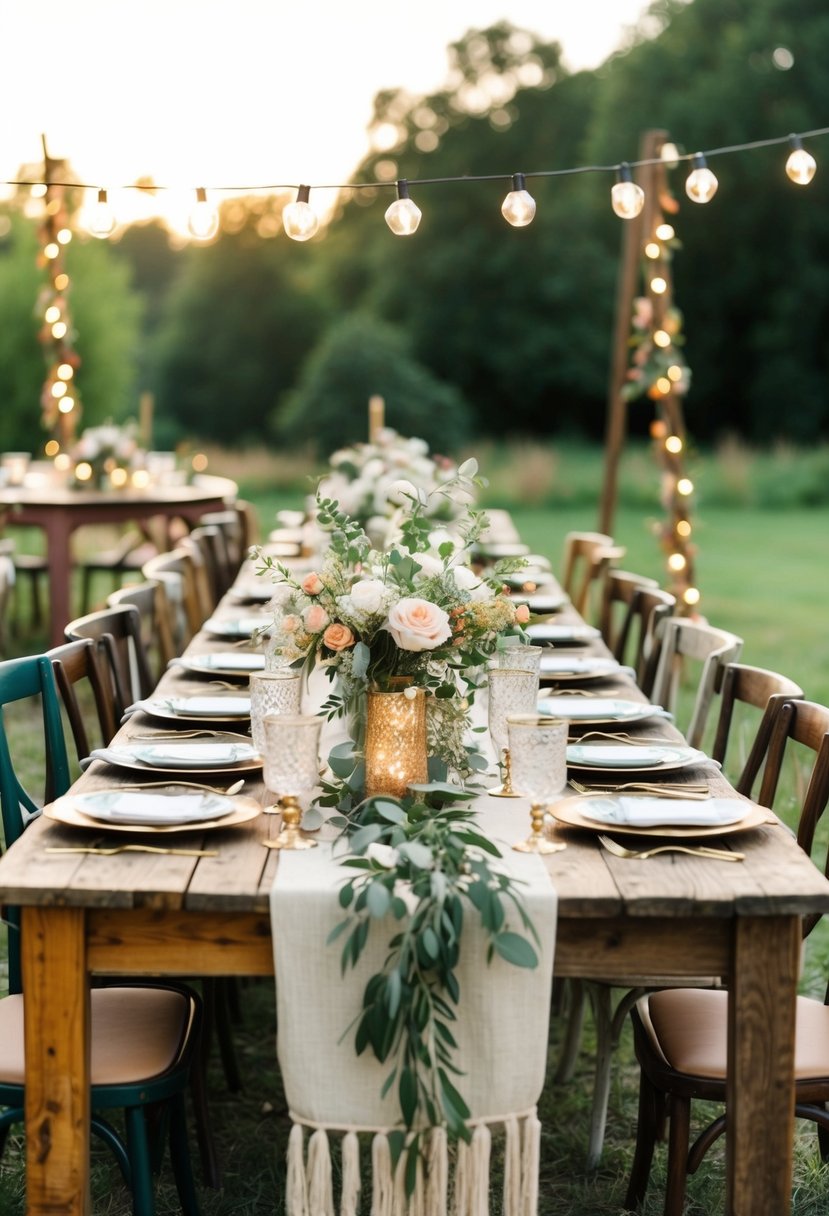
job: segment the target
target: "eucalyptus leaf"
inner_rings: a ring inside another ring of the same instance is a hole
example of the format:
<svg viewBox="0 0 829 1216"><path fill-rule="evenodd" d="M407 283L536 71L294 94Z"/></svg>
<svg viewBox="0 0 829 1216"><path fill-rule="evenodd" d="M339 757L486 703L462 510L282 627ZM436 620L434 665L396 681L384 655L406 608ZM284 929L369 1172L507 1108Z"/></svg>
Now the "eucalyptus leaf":
<svg viewBox="0 0 829 1216"><path fill-rule="evenodd" d="M400 855L406 858L415 866L421 869L431 869L434 864L434 859L431 851L427 846L416 841L409 841L401 844L398 848Z"/></svg>
<svg viewBox="0 0 829 1216"><path fill-rule="evenodd" d="M525 968L534 969L538 964L538 956L533 946L524 938L513 932L505 931L494 937L493 944L496 951L500 956L513 965Z"/></svg>
<svg viewBox="0 0 829 1216"><path fill-rule="evenodd" d="M324 821L324 817L319 809L315 807L309 807L304 811L301 821L301 827L306 831L314 831L319 829L322 825Z"/></svg>
<svg viewBox="0 0 829 1216"><path fill-rule="evenodd" d="M380 880L376 880L367 887L367 904L368 910L373 917L378 918L384 917L389 909L391 901L391 895L387 886Z"/></svg>
<svg viewBox="0 0 829 1216"><path fill-rule="evenodd" d="M359 680L366 675L371 657L371 653L369 648L363 641L358 641L352 650L352 675L354 679Z"/></svg>

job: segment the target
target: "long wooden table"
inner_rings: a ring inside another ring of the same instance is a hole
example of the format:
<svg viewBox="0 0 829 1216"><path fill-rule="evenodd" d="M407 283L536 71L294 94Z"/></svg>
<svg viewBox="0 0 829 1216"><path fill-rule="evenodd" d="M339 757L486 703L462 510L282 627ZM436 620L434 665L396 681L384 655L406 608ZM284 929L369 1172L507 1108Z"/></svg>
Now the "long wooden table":
<svg viewBox="0 0 829 1216"><path fill-rule="evenodd" d="M32 1216L89 1216L89 977L96 973L132 975L271 975L273 965L268 899L279 856L261 844L279 830L277 816L263 816L234 830L189 833L187 839L219 850L216 857L196 859L168 856L122 855L109 858L46 855L45 845L78 842L81 833L40 818L0 861L0 902L22 905L27 1061L27 1213ZM616 974L723 975L729 984L729 1054L726 1212L731 1216L784 1216L789 1212L793 1137L793 1030L802 915L829 911L829 884L772 815L768 824L736 838L746 861L734 865L674 854L639 864L620 860L601 851L593 834L566 830L567 849L547 859L558 894L557 975L593 978ZM88 790L134 780L135 775L95 763L76 786ZM203 682L178 670L167 672L161 684L165 692L206 691ZM628 732L677 738L671 725L652 718ZM123 729L122 738L150 733L159 726L139 713ZM197 651L228 648L201 635L192 644ZM726 781L707 770L713 794L730 792ZM256 779L245 790L264 801L266 793ZM633 695L629 683L598 686ZM526 809L516 804L517 821L527 825Z"/></svg>
<svg viewBox="0 0 829 1216"><path fill-rule="evenodd" d="M220 510L236 497L237 489L235 483L226 478L202 475L197 482L187 485L154 486L145 490L82 490L43 482L0 488L0 517L10 524L38 526L45 533L49 583L50 621L50 645L63 643L65 626L72 617L70 588L72 567L71 536L81 526L145 521L158 517L168 520L181 519L192 528L205 513Z"/></svg>

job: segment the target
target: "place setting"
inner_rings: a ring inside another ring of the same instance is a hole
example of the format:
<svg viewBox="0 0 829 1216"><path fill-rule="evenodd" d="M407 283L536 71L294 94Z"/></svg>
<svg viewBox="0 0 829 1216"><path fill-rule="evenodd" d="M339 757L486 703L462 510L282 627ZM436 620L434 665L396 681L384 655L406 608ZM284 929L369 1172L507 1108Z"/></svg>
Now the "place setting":
<svg viewBox="0 0 829 1216"><path fill-rule="evenodd" d="M95 760L127 770L165 772L184 770L194 773L253 773L262 768L263 759L249 737L242 735L219 731L206 733L201 731L199 738L182 738L176 735L166 738L142 737L92 750L87 758L81 761L81 769L85 771Z"/></svg>
<svg viewBox="0 0 829 1216"><path fill-rule="evenodd" d="M72 827L131 833L168 833L197 830L202 831L234 826L250 821L261 813L261 806L254 798L240 795L245 780L239 779L225 788L180 781L166 781L81 792L72 791L44 807L44 818Z"/></svg>
<svg viewBox="0 0 829 1216"><path fill-rule="evenodd" d="M595 695L583 690L571 690L567 692L543 694L538 698L537 709L539 714L569 720L571 731L581 726L601 724L609 728L616 723L623 725L653 718L672 721L672 715L661 706L642 701L617 697Z"/></svg>
<svg viewBox="0 0 829 1216"><path fill-rule="evenodd" d="M600 630L593 626L579 622L565 623L550 623L542 622L528 625L526 629L526 634L532 643L543 646L585 646L598 641L601 637Z"/></svg>
<svg viewBox="0 0 829 1216"><path fill-rule="evenodd" d="M229 651L225 652L210 652L177 658L170 661L167 667L181 669L191 674L199 675L218 676L235 680L243 680L249 678L251 672L264 671L266 659L263 652Z"/></svg>
<svg viewBox="0 0 829 1216"><path fill-rule="evenodd" d="M201 723L250 722L251 702L249 695L237 696L221 694L208 696L195 695L154 697L139 700L128 706L124 716L124 720L139 712L143 712L152 718L184 724Z"/></svg>
<svg viewBox="0 0 829 1216"><path fill-rule="evenodd" d="M212 617L204 621L202 628L203 632L215 638L240 641L249 639L266 631L271 621L271 617L263 613L232 617Z"/></svg>

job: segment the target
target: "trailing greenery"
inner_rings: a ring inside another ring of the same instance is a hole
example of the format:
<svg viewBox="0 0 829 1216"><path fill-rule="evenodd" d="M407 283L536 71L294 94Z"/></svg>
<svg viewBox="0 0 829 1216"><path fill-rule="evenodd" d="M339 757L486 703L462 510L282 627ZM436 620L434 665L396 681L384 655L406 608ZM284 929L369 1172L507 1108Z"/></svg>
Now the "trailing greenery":
<svg viewBox="0 0 829 1216"><path fill-rule="evenodd" d="M464 921L474 908L488 939L486 962L496 954L515 966L534 968L539 960L530 938L538 941L515 880L490 862L502 855L496 846L478 831L473 813L459 804L475 796L448 785L418 786L416 796L401 800L379 795L365 801L346 824L350 853L342 867L356 872L340 889L339 902L348 915L330 933L329 943L342 939L342 972L356 966L366 946L373 926L397 921L381 971L367 980L362 1010L356 1022L355 1047L358 1055L369 1049L378 1061L392 1064L381 1092L397 1091L402 1126L388 1135L394 1163L406 1151L406 1190L413 1193L419 1161L423 1156L423 1135L428 1128L443 1124L451 1138L470 1141L469 1108L458 1087L459 1070L452 1057L457 1045L453 1030L461 995L457 975ZM510 912L517 913L527 937L511 929Z"/></svg>

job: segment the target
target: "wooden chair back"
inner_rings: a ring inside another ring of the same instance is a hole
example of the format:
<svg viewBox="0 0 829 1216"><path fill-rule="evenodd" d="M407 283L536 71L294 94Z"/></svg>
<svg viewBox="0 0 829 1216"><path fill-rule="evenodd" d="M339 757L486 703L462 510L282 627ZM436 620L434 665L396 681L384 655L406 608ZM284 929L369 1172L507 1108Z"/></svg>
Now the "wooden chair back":
<svg viewBox="0 0 829 1216"><path fill-rule="evenodd" d="M46 654L52 665L56 685L72 735L78 760L88 757L93 746L108 746L118 728L118 718L112 682L106 669L102 667L96 645L90 636L52 648ZM96 718L97 736L90 744L89 721L89 697ZM83 698L84 689L90 694Z"/></svg>
<svg viewBox="0 0 829 1216"><path fill-rule="evenodd" d="M615 545L613 538L601 533L587 532L569 532L565 538L562 566L561 585L576 609L586 618L599 616L599 609L591 613L591 602L597 587L601 587L608 571L627 553L624 547Z"/></svg>
<svg viewBox="0 0 829 1216"><path fill-rule="evenodd" d="M650 695L652 701L675 713L677 706L680 681L689 661L700 667L689 724L685 732L688 744L697 748L700 744L715 691L719 668L738 659L743 645L743 639L727 631L716 628L705 622L678 617L669 617L662 620L657 631L659 650L659 658Z"/></svg>
<svg viewBox="0 0 829 1216"><path fill-rule="evenodd" d="M658 630L659 622L674 612L676 605L675 597L668 592L660 589L656 580L629 572L612 569L607 572L604 585L599 626L605 643L620 662L633 668L639 687L649 696L654 681L659 651Z"/></svg>
<svg viewBox="0 0 829 1216"><path fill-rule="evenodd" d="M717 762L724 764L728 747L737 732L750 740L746 746L744 741L740 771L734 782L738 792L751 796L758 775L766 759L771 739L772 728L778 712L784 702L804 698L803 690L794 681L776 672L739 663L729 663L719 670L715 684L719 697L719 710L711 755ZM744 710L745 706L754 711L750 720Z"/></svg>
<svg viewBox="0 0 829 1216"><path fill-rule="evenodd" d="M87 637L94 639L100 655L107 662L119 721L128 706L135 701L149 696L155 685L141 631L141 622L138 610L133 605L123 605L116 607L103 609L78 618L65 627L66 639L71 641Z"/></svg>
<svg viewBox="0 0 829 1216"><path fill-rule="evenodd" d="M182 652L176 649L174 637L175 617L163 584L157 580L148 580L141 583L129 585L110 594L107 599L107 606L116 607L125 604L134 606L139 612L145 649L151 657L151 662L158 680L172 659Z"/></svg>
<svg viewBox="0 0 829 1216"><path fill-rule="evenodd" d="M173 619L173 645L177 653L181 653L199 629L211 611L209 590L203 565L199 564L200 556L190 549L181 546L172 551L150 559L141 569L145 580L159 582L164 589Z"/></svg>
<svg viewBox="0 0 829 1216"><path fill-rule="evenodd" d="M207 575L213 607L217 604L232 583L236 570L233 560L225 531L219 526L201 524L192 530L183 543L184 548L196 547L200 550Z"/></svg>

